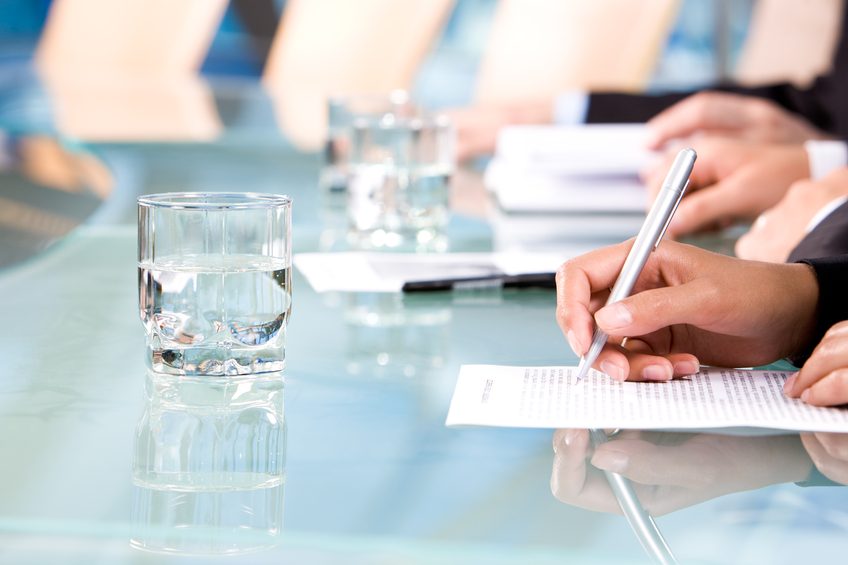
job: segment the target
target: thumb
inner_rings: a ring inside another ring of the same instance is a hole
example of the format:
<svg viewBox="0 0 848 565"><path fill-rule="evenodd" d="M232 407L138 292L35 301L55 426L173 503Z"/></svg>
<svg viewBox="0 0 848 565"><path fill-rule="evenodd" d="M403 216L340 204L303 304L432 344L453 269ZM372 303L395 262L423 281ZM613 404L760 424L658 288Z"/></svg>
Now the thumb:
<svg viewBox="0 0 848 565"><path fill-rule="evenodd" d="M706 471L716 465L714 452L692 443L672 446L655 445L647 441L626 439L605 443L596 449L591 461L594 466L602 469L621 473L637 483L649 485L668 485L673 486L704 487L709 484L709 477L714 477L716 473Z"/></svg>
<svg viewBox="0 0 848 565"><path fill-rule="evenodd" d="M618 302L606 306L595 313L595 322L607 335L626 336L642 336L673 325L685 323L697 326L703 325L713 318L711 309L720 306L707 288L699 288L701 283L697 280L682 285L648 290L633 295Z"/></svg>

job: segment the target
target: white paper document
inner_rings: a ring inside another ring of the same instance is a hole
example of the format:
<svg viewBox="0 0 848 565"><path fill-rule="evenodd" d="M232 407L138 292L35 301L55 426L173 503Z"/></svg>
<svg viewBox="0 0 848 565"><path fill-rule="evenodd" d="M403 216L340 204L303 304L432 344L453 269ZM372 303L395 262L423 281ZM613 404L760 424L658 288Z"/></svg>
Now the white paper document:
<svg viewBox="0 0 848 565"><path fill-rule="evenodd" d="M576 367L519 367L484 365L462 365L446 421L447 426L464 425L546 428L706 429L744 426L802 431L848 432L848 409L814 407L783 395L783 384L792 372L742 370L706 368L696 375L663 383L619 383L594 370L580 382L575 382Z"/></svg>
<svg viewBox="0 0 848 565"><path fill-rule="evenodd" d="M580 125L523 125L504 127L498 135L495 154L496 159L509 163L531 165L535 170L580 175L612 175L637 174L654 158L654 153L646 148L647 130L643 124L584 124Z"/></svg>
<svg viewBox="0 0 848 565"><path fill-rule="evenodd" d="M294 255L294 264L307 279L316 292L338 291L345 292L399 292L405 282L441 279L553 272L569 257L552 253L453 253L433 254L340 252L336 253L304 253Z"/></svg>
<svg viewBox="0 0 848 565"><path fill-rule="evenodd" d="M653 153L645 148L646 130L642 124L592 124L572 126L515 126L504 128L499 135L495 155L485 171L484 183L495 195L502 209L509 212L642 212L646 209L647 193L637 174L655 157Z"/></svg>
<svg viewBox="0 0 848 565"><path fill-rule="evenodd" d="M647 208L648 198L647 191L636 174L626 175L573 175L557 172L548 172L492 161L487 168L484 181L487 187L492 190L501 208L506 212L523 213L543 212L548 213L606 212L643 214Z"/></svg>

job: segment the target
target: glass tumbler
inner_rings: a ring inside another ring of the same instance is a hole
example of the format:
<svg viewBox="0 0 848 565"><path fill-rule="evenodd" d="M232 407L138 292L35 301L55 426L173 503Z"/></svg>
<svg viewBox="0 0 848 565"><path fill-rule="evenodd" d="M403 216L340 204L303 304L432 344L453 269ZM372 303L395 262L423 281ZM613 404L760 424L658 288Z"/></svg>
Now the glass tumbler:
<svg viewBox="0 0 848 565"><path fill-rule="evenodd" d="M448 221L450 179L455 169L455 130L449 119L441 115L426 115L409 118L386 115L376 119L364 118L355 121L353 126L348 193L348 212L352 243L358 248L399 248L418 251L443 251L447 249L446 229Z"/></svg>
<svg viewBox="0 0 848 565"><path fill-rule="evenodd" d="M139 313L147 335L147 366L155 372L177 375L240 375L284 370L285 364L285 334L291 307L291 198L281 195L245 193L170 193L141 196L138 200L138 261Z"/></svg>
<svg viewBox="0 0 848 565"><path fill-rule="evenodd" d="M379 93L362 93L333 96L329 98L327 107L328 127L325 151L326 164L321 176L321 185L332 191L346 191L348 184L348 179L352 129L355 121L362 118L379 119L387 115L402 118L418 116L420 110L405 90L394 90L389 92Z"/></svg>

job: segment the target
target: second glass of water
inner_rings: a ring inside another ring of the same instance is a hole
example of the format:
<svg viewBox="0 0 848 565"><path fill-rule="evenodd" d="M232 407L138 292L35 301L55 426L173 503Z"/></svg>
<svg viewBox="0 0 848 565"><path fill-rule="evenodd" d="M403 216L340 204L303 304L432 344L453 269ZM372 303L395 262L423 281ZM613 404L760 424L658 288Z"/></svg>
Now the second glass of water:
<svg viewBox="0 0 848 565"><path fill-rule="evenodd" d="M171 193L141 196L138 200L138 256L139 312L147 334L147 364L154 372L178 375L239 375L283 370L285 366L285 333L291 309L291 198L282 195L243 193Z"/></svg>
<svg viewBox="0 0 848 565"><path fill-rule="evenodd" d="M376 119L363 118L354 122L353 131L348 192L348 210L353 244L359 248L400 248L419 251L444 251L447 247L446 230L448 219L449 182L455 167L455 136L453 127L446 115L405 117L388 114Z"/></svg>

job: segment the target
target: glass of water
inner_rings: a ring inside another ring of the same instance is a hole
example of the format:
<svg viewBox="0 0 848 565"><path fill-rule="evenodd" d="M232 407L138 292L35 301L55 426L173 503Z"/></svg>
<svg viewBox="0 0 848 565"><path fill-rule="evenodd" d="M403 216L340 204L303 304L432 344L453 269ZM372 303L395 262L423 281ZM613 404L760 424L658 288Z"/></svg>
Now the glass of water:
<svg viewBox="0 0 848 565"><path fill-rule="evenodd" d="M154 372L177 375L241 375L284 370L285 364L285 333L291 309L291 198L281 195L245 193L170 193L141 196L138 200L138 258L139 312L147 334L147 364Z"/></svg>
<svg viewBox="0 0 848 565"><path fill-rule="evenodd" d="M443 251L447 249L446 230L448 219L449 182L455 167L455 131L449 119L441 115L422 115L410 117L387 114L377 118L360 118L353 123L348 192L348 210L352 243L359 248L400 248L419 251Z"/></svg>
<svg viewBox="0 0 848 565"><path fill-rule="evenodd" d="M328 100L328 127L325 151L326 164L321 176L321 184L331 191L345 191L348 185L348 168L350 157L352 128L355 121L362 118L379 119L383 116L412 117L418 114L420 110L410 97L409 93L403 90L394 90L386 93L362 93L332 96Z"/></svg>

